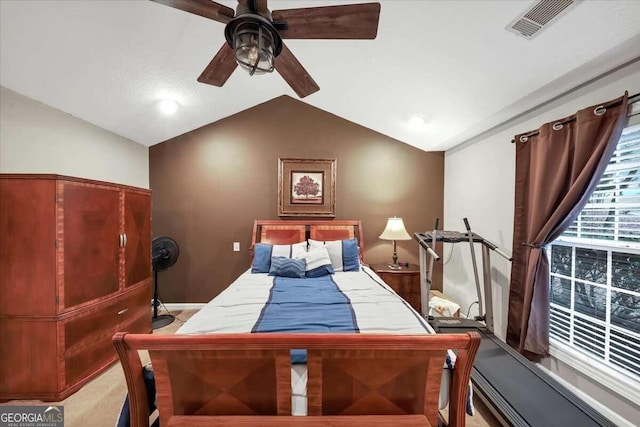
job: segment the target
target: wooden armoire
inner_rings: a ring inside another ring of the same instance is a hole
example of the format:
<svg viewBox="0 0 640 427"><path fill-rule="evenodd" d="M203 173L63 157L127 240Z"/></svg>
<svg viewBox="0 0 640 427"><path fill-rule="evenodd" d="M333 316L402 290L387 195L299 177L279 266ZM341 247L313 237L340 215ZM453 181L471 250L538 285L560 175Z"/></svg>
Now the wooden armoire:
<svg viewBox="0 0 640 427"><path fill-rule="evenodd" d="M116 330L148 334L151 330L151 195L149 190L97 181L54 175L0 174L0 400L19 399L62 400L107 368L117 358L111 339Z"/></svg>

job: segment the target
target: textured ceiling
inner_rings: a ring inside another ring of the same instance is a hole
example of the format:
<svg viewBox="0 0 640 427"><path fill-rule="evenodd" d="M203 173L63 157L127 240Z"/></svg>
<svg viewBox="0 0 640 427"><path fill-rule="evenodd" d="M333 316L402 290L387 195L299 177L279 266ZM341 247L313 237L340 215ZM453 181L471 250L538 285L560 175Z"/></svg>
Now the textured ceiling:
<svg viewBox="0 0 640 427"><path fill-rule="evenodd" d="M285 42L321 88L301 101L427 151L448 149L603 73L640 56L640 1L583 1L530 41L505 31L506 25L535 2L527 1L414 1L382 0L378 35L375 40L289 40ZM148 1L110 1L0 0L0 85L149 147L284 94L298 97L277 73L251 77L238 67L222 89L195 81L224 42L223 24ZM355 3L360 1L315 1L269 0L270 10ZM163 117L156 108L159 98L174 97L182 106L176 115ZM426 117L428 125L420 131L410 130L406 120L416 114ZM219 1L235 9L235 1Z"/></svg>

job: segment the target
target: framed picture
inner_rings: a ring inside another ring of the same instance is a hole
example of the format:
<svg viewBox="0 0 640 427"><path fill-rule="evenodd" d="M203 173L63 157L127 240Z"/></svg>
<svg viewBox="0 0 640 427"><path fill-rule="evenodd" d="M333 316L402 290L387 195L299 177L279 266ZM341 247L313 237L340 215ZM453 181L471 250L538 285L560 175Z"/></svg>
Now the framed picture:
<svg viewBox="0 0 640 427"><path fill-rule="evenodd" d="M335 217L335 203L336 159L295 159L279 158L278 179L278 216L285 217Z"/></svg>

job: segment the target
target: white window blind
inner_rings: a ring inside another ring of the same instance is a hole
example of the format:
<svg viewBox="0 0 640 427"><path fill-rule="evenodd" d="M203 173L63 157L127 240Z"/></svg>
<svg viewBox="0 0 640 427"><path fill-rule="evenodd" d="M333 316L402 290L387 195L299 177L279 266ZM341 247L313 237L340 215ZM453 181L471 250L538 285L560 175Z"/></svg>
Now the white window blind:
<svg viewBox="0 0 640 427"><path fill-rule="evenodd" d="M580 215L563 235L550 246L551 284L550 333L552 342L557 341L573 348L611 368L631 376L640 382L640 125L625 130L613 156L599 184Z"/></svg>

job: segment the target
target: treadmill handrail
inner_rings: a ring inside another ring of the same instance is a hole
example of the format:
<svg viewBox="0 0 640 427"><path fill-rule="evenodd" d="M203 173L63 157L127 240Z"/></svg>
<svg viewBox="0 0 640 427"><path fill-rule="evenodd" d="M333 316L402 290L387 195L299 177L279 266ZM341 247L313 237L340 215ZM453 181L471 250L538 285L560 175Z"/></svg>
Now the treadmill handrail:
<svg viewBox="0 0 640 427"><path fill-rule="evenodd" d="M482 243L488 247L490 249L494 251L501 256L509 261L512 261L512 257L506 253L502 251L499 247L490 241L484 238Z"/></svg>
<svg viewBox="0 0 640 427"><path fill-rule="evenodd" d="M469 237L468 233L452 232L448 231L444 233L456 233L455 237L447 236L436 231L435 236L437 242L452 243L469 243ZM490 249L509 261L512 261L512 256L507 253L498 247L497 245L474 232L471 233L474 243L480 243L485 245ZM426 231L424 232L415 232L414 235L415 240L425 249L430 248L430 243L433 239L433 231Z"/></svg>

